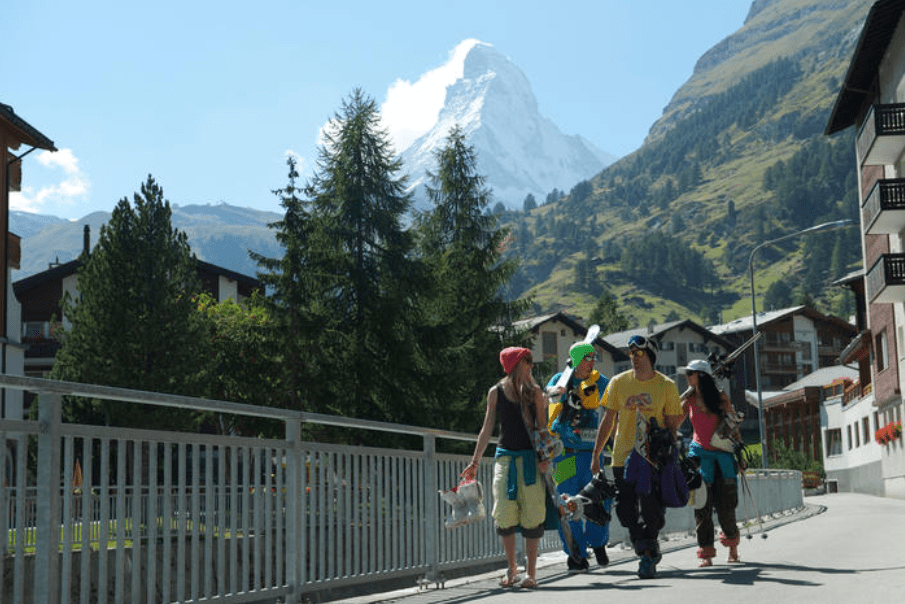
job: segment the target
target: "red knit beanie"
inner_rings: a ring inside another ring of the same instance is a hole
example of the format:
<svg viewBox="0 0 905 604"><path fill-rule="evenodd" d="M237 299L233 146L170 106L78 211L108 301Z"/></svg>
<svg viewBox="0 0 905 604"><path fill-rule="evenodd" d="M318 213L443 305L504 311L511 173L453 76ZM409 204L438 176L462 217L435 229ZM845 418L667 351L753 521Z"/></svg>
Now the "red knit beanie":
<svg viewBox="0 0 905 604"><path fill-rule="evenodd" d="M506 374L509 375L521 359L531 355L530 349L521 347L509 347L504 349L500 353L500 362Z"/></svg>

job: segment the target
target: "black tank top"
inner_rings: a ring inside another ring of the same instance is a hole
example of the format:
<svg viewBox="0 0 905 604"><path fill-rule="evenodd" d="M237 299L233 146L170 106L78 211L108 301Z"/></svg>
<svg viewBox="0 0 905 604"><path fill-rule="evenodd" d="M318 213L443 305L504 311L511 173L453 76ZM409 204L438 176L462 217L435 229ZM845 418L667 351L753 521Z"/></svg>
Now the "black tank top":
<svg viewBox="0 0 905 604"><path fill-rule="evenodd" d="M533 449L533 442L526 429L520 410L519 404L508 399L502 386L497 386L497 414L500 424L499 448L515 451Z"/></svg>

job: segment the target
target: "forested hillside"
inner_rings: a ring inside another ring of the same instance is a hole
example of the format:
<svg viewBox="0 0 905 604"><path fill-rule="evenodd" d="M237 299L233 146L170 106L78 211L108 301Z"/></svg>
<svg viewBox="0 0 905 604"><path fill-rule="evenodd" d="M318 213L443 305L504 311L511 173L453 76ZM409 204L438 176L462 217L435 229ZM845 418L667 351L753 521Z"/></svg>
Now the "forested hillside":
<svg viewBox="0 0 905 604"><path fill-rule="evenodd" d="M692 78L678 93L641 148L567 193L551 192L544 204L531 210L535 200L526 200L526 211L503 214L512 234L508 252L518 256L522 265L511 285L510 296L532 296L536 312L562 308L586 318L604 291L614 293L624 314L636 325L686 317L708 324L750 313L748 259L754 245L823 222L845 218L857 220L856 179L851 130L830 139L821 134L870 2L763 0L755 2L745 26L701 60ZM772 294L758 305L781 306L804 301L845 318L854 309L848 293L830 283L860 265L860 246L856 227L791 240L780 247L768 247L758 254L755 272L758 294Z"/></svg>

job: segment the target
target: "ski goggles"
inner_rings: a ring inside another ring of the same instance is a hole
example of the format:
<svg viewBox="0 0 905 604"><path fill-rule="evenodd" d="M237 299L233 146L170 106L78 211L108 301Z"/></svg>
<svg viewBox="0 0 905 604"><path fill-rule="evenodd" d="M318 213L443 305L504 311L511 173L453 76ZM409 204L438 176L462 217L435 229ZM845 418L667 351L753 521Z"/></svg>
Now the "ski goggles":
<svg viewBox="0 0 905 604"><path fill-rule="evenodd" d="M655 341L640 335L635 335L630 338L628 344L630 348L635 348L657 354L657 345Z"/></svg>

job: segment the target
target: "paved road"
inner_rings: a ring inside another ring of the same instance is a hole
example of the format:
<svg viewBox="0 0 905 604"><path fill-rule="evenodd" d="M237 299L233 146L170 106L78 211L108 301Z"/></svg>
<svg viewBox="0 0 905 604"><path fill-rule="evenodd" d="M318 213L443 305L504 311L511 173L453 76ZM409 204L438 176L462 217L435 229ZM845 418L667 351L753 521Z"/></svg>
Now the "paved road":
<svg viewBox="0 0 905 604"><path fill-rule="evenodd" d="M611 564L605 569L593 565L590 573L570 576L565 573L565 555L552 555L542 559L538 575L540 586L535 590L505 590L498 587L500 572L446 583L444 589L414 590L347 600L356 604L385 603L412 604L491 602L541 602L545 604L589 602L720 602L729 604L802 602L879 603L905 602L905 501L857 494L834 494L805 498L806 510L770 521L766 526L766 540L753 530L751 540L743 539L740 547L741 565L725 565L725 548L719 547L713 568L698 569L694 541L687 538L664 543L664 556L655 579L641 580L636 575L637 559L619 546L610 549Z"/></svg>

